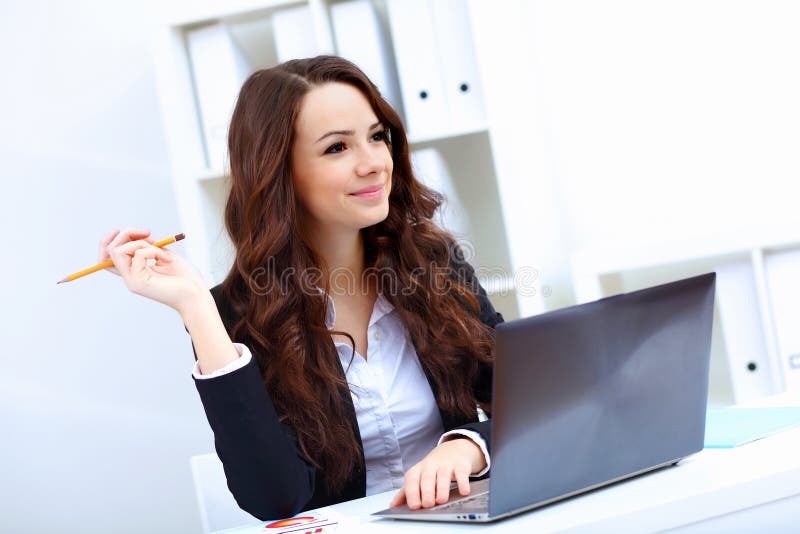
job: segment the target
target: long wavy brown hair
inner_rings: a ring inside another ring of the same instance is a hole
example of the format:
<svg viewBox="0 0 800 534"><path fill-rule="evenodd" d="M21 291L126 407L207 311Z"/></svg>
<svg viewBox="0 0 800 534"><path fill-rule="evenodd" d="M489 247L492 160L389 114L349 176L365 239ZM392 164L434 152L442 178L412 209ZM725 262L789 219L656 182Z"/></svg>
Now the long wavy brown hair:
<svg viewBox="0 0 800 534"><path fill-rule="evenodd" d="M362 454L356 437L348 388L331 334L350 334L328 330L325 323L328 288L328 280L318 280L321 291L313 291L303 273L320 272L321 258L299 223L303 213L291 176L291 156L296 122L304 95L316 86L331 82L347 83L361 91L388 132L386 139L394 161L388 218L361 231L365 242L365 265L377 274L378 289L399 313L430 381L434 384L439 408L450 414L475 416L477 400L473 389L480 365L490 363L494 345L490 329L479 320L479 304L464 276L451 272L455 255L461 254L452 235L436 226L431 220L444 198L418 181L412 172L405 129L396 111L383 99L376 87L358 67L341 57L327 55L295 60L253 73L241 88L229 128L231 190L225 209L225 225L236 251L235 263L222 284L223 294L242 317L230 333L233 339L247 342L259 365L266 386L282 420L293 427L302 453L320 470L329 491L339 490L354 473Z"/></svg>

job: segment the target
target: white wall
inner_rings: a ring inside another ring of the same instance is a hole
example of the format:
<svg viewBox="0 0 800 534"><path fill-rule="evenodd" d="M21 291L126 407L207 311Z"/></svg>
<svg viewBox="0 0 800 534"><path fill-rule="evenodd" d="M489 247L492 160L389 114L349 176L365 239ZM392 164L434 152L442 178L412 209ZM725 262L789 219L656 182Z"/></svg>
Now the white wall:
<svg viewBox="0 0 800 534"><path fill-rule="evenodd" d="M565 197L570 222L569 237L573 247L612 241L638 243L730 234L749 226L795 224L800 220L797 200L800 159L796 156L800 141L800 31L800 4L793 1L674 0L670 1L617 0L613 1L570 0L533 2L529 17L544 99L550 106L554 164Z"/></svg>
<svg viewBox="0 0 800 534"><path fill-rule="evenodd" d="M154 19L141 2L28 0L0 3L0 118L1 219L3 231L0 294L3 303L0 343L0 532L199 532L200 526L188 461L189 455L213 451L211 434L191 378L192 350L179 316L170 309L129 293L118 278L104 271L65 285L55 285L63 276L95 263L98 238L114 227L149 225L157 239L180 231L160 122L148 33Z"/></svg>
<svg viewBox="0 0 800 534"><path fill-rule="evenodd" d="M574 303L568 263L573 252L586 248L660 247L691 240L730 241L742 232L756 240L779 232L800 239L800 210L796 209L800 186L800 68L800 4L794 1L667 0L501 0L491 2L469 1L487 95L497 96L487 102L498 152L505 151L507 161L515 161L504 200L515 208L515 219L505 222L509 232L522 232L530 247L511 251L519 263L541 268L542 284L553 289L544 307L551 309Z"/></svg>

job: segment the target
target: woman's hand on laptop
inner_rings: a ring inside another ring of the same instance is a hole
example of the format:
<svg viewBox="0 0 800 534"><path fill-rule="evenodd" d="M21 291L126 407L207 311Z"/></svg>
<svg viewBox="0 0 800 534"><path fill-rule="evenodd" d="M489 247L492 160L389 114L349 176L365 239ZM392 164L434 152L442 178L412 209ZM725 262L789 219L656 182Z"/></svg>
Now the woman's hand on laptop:
<svg viewBox="0 0 800 534"><path fill-rule="evenodd" d="M390 508L407 503L410 509L428 508L448 502L451 482L455 480L458 485L459 493L463 496L470 494L469 476L486 468L486 460L479 446L468 438L454 435L454 438L444 442L437 446L421 461L408 470L405 476L403 487L392 500Z"/></svg>

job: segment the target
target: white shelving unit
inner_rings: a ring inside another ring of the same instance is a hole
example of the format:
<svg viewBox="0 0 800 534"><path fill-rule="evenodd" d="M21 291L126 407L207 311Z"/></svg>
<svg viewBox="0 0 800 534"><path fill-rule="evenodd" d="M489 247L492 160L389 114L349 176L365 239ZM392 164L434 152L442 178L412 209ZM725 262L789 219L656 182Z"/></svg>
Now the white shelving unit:
<svg viewBox="0 0 800 534"><path fill-rule="evenodd" d="M800 320L800 256L800 232L785 228L755 230L749 234L727 239L689 241L669 246L644 246L619 249L608 247L581 250L572 257L573 283L577 301L585 302L712 271L717 271L717 290L712 343L710 397L711 404L722 405L753 401L772 394L800 390L800 339L795 332Z"/></svg>
<svg viewBox="0 0 800 534"><path fill-rule="evenodd" d="M219 283L230 269L234 252L223 227L223 210L229 187L225 168L208 168L191 66L186 43L187 32L207 24L224 22L249 59L254 70L277 64L270 20L271 15L282 9L304 6L310 7L310 21L320 47L318 53L336 53L330 14L334 0L289 1L285 0L255 1L238 0L221 3L199 2L170 14L154 45L161 105L171 161L174 187L183 226L180 230L187 235L185 245L189 259L201 272L210 286ZM532 307L520 304L536 292L536 280L526 280L527 293L518 292L515 274L519 271L512 252L529 245L506 231L507 220L516 220L513 212L528 209L527 203L512 199L511 180L522 173L516 160L501 161L504 155L496 150L491 124L480 124L461 131L449 131L441 135L409 138L411 151L432 147L439 151L453 177L459 198L470 220L471 235L462 236L472 244L475 256L470 259L490 294L493 304L508 319L519 318L521 310L529 314ZM385 0L373 0L373 6L382 19L384 29L390 27ZM469 9L469 2L463 2L463 9ZM504 175L498 174L497 169L505 169Z"/></svg>
<svg viewBox="0 0 800 534"><path fill-rule="evenodd" d="M506 10L478 0L465 0L459 5L470 14L472 36L488 119L485 123L425 136L409 133L411 151L435 148L444 160L469 223L470 258L498 310L508 319L531 315L572 303L560 286L550 300L537 270L556 282L563 268L564 235L559 234L560 217L557 188L550 178L552 161L544 128L546 114L534 72L518 65L535 62L524 2ZM712 351L711 402L721 405L745 401L786 390L800 390L800 338L791 326L800 322L800 284L794 282L793 267L800 276L800 232L787 228L760 228L728 238L614 247L605 246L582 250L571 257L571 281L578 303L714 270L720 274ZM168 15L154 44L159 94L171 162L171 172L188 256L212 286L224 278L234 255L223 226L222 214L229 186L225 168L209 168L186 38L187 32L208 24L223 22L249 58L253 70L278 64L270 17L281 10L304 6L320 53L337 53L330 9L342 0L200 0L166 5L178 7ZM389 44L391 27L386 0L371 0ZM392 73L402 81L398 68Z"/></svg>

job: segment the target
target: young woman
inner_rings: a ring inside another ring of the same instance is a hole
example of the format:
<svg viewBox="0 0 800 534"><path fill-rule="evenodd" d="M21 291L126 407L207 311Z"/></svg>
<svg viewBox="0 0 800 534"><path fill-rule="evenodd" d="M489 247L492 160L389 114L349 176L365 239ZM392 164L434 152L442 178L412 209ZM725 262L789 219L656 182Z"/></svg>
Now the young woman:
<svg viewBox="0 0 800 534"><path fill-rule="evenodd" d="M489 424L478 422L477 406L490 410L493 327L504 319L493 308L453 237L431 221L443 197L415 179L410 164L406 135L399 116L356 65L333 55L292 61L252 74L241 89L229 128L231 190L225 210L225 225L236 250L234 266L221 284L209 290L193 268L175 252L155 247L148 231L130 228L101 239L100 260L111 258L129 290L177 309L190 335L197 360L193 374L231 490L241 508L261 519L273 518L397 488L392 505L406 503L413 509L447 502L451 481L456 481L461 495L469 493L469 477L483 476L489 468Z"/></svg>

